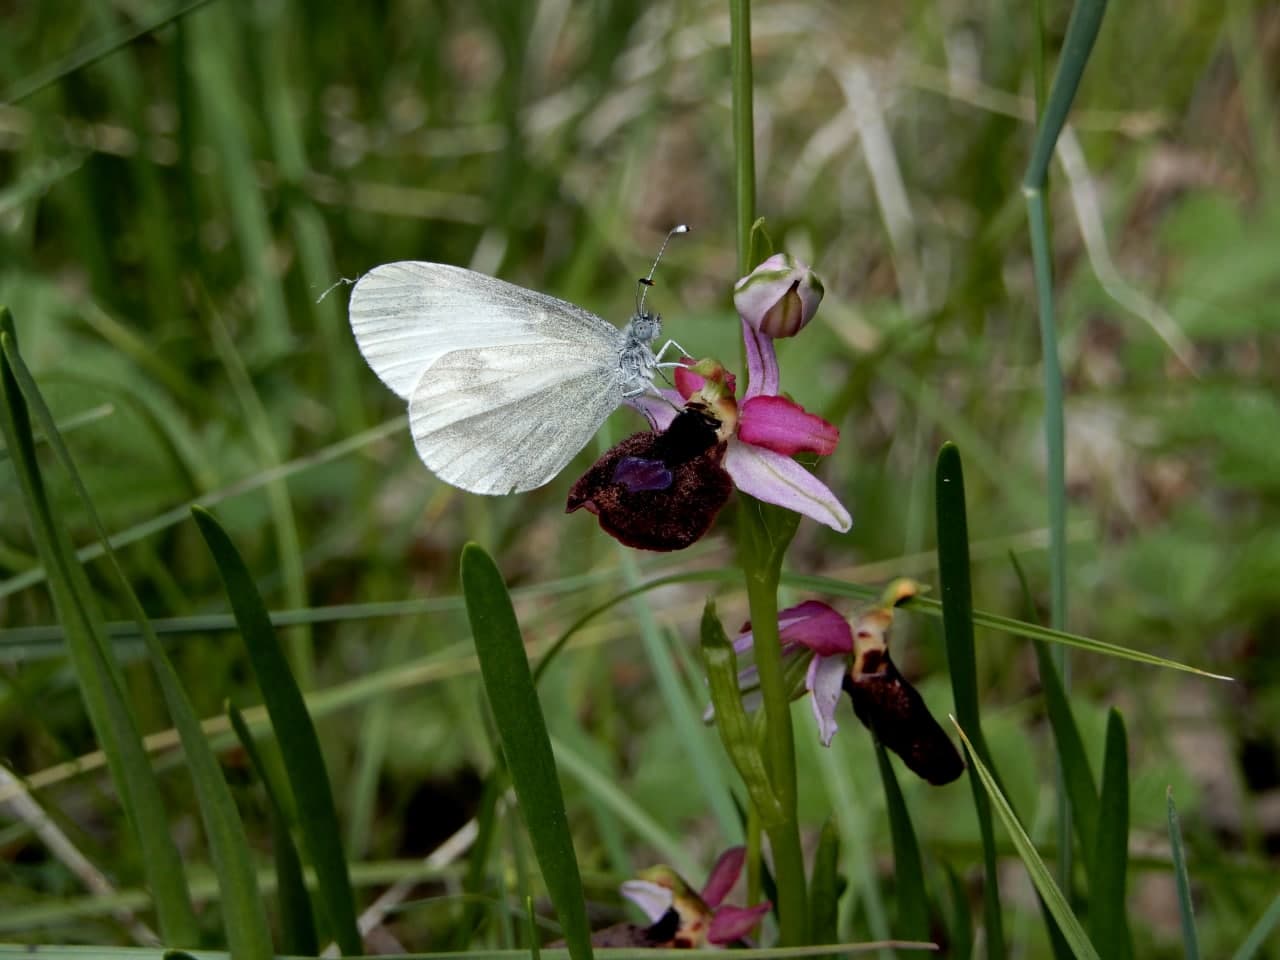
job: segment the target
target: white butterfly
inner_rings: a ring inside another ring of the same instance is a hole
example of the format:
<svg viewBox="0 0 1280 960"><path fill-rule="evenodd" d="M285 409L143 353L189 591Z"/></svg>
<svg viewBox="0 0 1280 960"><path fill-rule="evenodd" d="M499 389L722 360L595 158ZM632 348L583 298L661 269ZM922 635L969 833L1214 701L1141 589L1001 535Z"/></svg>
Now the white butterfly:
<svg viewBox="0 0 1280 960"><path fill-rule="evenodd" d="M350 296L349 317L357 343L367 362L386 385L409 402L409 421L418 454L431 471L451 485L481 495L528 491L551 481L583 447L624 399L648 391L660 362L649 346L662 330L660 316L643 311L643 295L631 320L622 330L579 306L457 266L403 260L375 267L357 281Z"/></svg>

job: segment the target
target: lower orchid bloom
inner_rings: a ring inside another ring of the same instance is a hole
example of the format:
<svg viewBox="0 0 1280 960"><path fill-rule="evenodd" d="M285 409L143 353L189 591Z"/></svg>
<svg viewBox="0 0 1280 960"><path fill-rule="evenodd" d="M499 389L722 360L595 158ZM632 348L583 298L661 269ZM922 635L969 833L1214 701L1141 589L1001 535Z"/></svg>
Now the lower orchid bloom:
<svg viewBox="0 0 1280 960"><path fill-rule="evenodd" d="M672 912L679 919L669 942L658 945L685 948L728 945L742 940L772 908L768 900L747 908L724 904L723 900L736 883L745 861L745 847L733 847L720 856L701 892L695 892L672 868L661 865L648 868L639 875L639 879L625 882L622 886L622 893L645 912L653 924L649 929L670 927Z"/></svg>
<svg viewBox="0 0 1280 960"><path fill-rule="evenodd" d="M781 611L778 622L785 663L796 663L803 658L810 658L802 687L797 683L794 698L809 693L821 743L828 747L838 728L835 713L842 690L849 694L856 716L889 749L898 754L912 771L935 786L957 779L965 767L959 754L914 687L902 676L889 657L888 634L895 606L916 595L919 589L913 581L899 580L887 587L881 603L858 614L852 625L828 604L811 600ZM754 637L747 623L734 641L735 651L741 654L752 648ZM749 667L740 673L740 686L751 687L755 668Z"/></svg>

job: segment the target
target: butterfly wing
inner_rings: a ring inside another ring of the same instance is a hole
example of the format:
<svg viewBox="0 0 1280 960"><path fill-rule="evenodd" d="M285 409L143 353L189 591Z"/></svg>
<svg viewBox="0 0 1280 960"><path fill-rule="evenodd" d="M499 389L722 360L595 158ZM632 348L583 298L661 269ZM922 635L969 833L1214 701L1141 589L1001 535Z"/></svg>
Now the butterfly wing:
<svg viewBox="0 0 1280 960"><path fill-rule="evenodd" d="M450 351L489 347L512 347L556 341L578 346L585 340L618 340L620 330L601 318L569 302L532 291L477 272L450 265L403 260L378 266L361 277L352 288L349 306L350 321L359 349L373 370L399 396L410 399L425 370Z"/></svg>
<svg viewBox="0 0 1280 960"><path fill-rule="evenodd" d="M529 490L546 484L581 450L623 399L617 352L620 331L605 323L613 337L581 338L570 346L557 342L528 342L515 348L481 347L455 350L440 357L423 372L411 395L409 409L410 426L419 456L432 472L450 484L473 493L498 495Z"/></svg>

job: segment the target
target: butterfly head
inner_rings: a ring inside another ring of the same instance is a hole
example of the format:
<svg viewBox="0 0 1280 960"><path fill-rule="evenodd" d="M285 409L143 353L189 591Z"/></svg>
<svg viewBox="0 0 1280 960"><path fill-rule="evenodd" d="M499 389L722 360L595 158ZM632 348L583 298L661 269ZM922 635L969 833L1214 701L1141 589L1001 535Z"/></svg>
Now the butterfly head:
<svg viewBox="0 0 1280 960"><path fill-rule="evenodd" d="M662 322L659 314L645 311L634 314L627 327L627 338L629 342L636 342L644 344L649 344L661 334Z"/></svg>

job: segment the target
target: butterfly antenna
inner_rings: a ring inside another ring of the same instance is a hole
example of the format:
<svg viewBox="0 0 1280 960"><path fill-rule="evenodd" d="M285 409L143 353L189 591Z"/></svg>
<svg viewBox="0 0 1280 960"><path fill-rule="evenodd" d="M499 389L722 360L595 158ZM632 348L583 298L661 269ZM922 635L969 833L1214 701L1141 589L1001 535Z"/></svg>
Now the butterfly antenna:
<svg viewBox="0 0 1280 960"><path fill-rule="evenodd" d="M684 224L680 224L669 231L660 248L648 275L638 281L636 312L637 317L643 315L643 307L648 288L653 286L653 276L669 242L674 235L689 233L691 228Z"/></svg>

